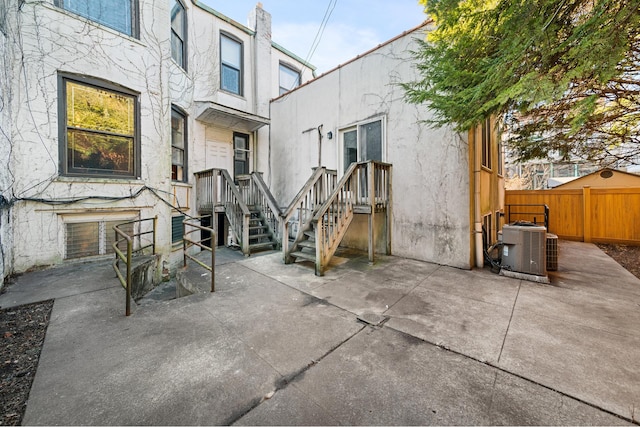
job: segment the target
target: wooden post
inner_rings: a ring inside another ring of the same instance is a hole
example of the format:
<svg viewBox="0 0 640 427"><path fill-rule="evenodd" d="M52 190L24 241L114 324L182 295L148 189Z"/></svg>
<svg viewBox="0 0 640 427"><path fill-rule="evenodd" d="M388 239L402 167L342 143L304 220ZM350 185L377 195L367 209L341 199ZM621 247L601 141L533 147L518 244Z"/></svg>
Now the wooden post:
<svg viewBox="0 0 640 427"><path fill-rule="evenodd" d="M324 274L323 268L324 246L324 239L323 218L321 217L316 224L316 250L315 273L316 276L323 276Z"/></svg>
<svg viewBox="0 0 640 427"><path fill-rule="evenodd" d="M392 221L392 166L389 166L387 172L387 189L386 222L386 254L391 256Z"/></svg>
<svg viewBox="0 0 640 427"><path fill-rule="evenodd" d="M590 243L591 241L592 230L591 229L591 188L588 186L584 186L583 189L583 241Z"/></svg>
<svg viewBox="0 0 640 427"><path fill-rule="evenodd" d="M375 195L375 165L373 161L369 161L367 164L367 170L368 174L367 179L367 190L369 198L369 205L371 210L368 223L369 233L369 241L368 248L369 262L374 264L375 252Z"/></svg>

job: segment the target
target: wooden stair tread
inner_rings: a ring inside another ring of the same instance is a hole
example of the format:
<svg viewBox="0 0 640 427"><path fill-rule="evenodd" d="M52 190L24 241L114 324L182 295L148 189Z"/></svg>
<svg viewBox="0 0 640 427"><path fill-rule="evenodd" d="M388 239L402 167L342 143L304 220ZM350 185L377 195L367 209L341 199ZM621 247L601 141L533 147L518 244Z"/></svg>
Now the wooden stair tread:
<svg viewBox="0 0 640 427"><path fill-rule="evenodd" d="M271 234L265 233L261 233L263 234L250 234L249 237L250 241L251 239L266 238L270 238L272 237Z"/></svg>
<svg viewBox="0 0 640 427"><path fill-rule="evenodd" d="M249 244L249 248L252 249L262 248L269 247L273 247L278 244L277 243L270 241L268 242L263 242L251 244Z"/></svg>
<svg viewBox="0 0 640 427"><path fill-rule="evenodd" d="M299 246L312 249L315 249L316 246L315 241L308 240L304 240L300 242L299 241L298 246Z"/></svg>
<svg viewBox="0 0 640 427"><path fill-rule="evenodd" d="M295 251L297 252L293 252L289 255L295 258L300 258L308 260L314 262L316 261L315 253L304 252L300 251Z"/></svg>

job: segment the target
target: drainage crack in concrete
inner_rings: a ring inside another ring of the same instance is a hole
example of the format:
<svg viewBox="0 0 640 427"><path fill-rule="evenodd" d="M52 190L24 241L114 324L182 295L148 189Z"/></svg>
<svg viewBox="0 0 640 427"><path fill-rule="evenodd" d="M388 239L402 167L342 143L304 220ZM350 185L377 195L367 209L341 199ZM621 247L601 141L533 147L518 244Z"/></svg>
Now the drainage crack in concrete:
<svg viewBox="0 0 640 427"><path fill-rule="evenodd" d="M364 325L361 328L351 335L331 348L319 358L315 360L313 360L305 366L287 375L281 376L275 383L275 388L266 395L261 398L254 399L242 410L238 411L220 425L232 425L246 415L256 408L265 401L270 399L279 391L284 389L290 384L302 378L309 369L319 363L324 359L364 330L368 326Z"/></svg>
<svg viewBox="0 0 640 427"><path fill-rule="evenodd" d="M498 358L496 364L499 364L503 351L511 324L517 303L520 290L522 285L522 281L520 281L518 285L518 289L514 301L512 309L507 327L503 340Z"/></svg>

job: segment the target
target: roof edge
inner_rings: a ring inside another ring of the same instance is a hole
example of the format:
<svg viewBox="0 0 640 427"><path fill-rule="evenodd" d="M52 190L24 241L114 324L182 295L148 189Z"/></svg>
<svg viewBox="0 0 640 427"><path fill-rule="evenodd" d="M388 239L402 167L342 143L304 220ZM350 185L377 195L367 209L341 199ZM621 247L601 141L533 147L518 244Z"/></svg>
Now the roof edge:
<svg viewBox="0 0 640 427"><path fill-rule="evenodd" d="M340 69L345 66L354 62L359 59L372 53L379 49L392 43L431 24L435 22L433 19L429 18L420 24L410 29L405 31L400 34L353 58L323 73L319 76L302 84L291 90L271 100L272 102L284 97L293 92L319 79Z"/></svg>
<svg viewBox="0 0 640 427"><path fill-rule="evenodd" d="M243 25L212 8L208 6L197 0L191 0L194 5L199 8L213 15L218 18L239 29L251 36L253 36L256 34L255 31Z"/></svg>
<svg viewBox="0 0 640 427"><path fill-rule="evenodd" d="M276 49L295 60L299 62L314 72L316 71L317 67L311 64L297 55L293 53L279 44L273 41L272 42L272 47Z"/></svg>

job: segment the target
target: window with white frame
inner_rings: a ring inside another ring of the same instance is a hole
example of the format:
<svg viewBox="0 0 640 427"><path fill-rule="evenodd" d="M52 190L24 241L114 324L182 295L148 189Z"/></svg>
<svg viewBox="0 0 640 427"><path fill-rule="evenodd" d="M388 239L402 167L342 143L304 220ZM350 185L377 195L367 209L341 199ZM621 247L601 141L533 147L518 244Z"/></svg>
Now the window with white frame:
<svg viewBox="0 0 640 427"><path fill-rule="evenodd" d="M187 22L186 9L180 0L172 0L171 15L171 41L172 57L183 69L187 69L186 41L187 33Z"/></svg>
<svg viewBox="0 0 640 427"><path fill-rule="evenodd" d="M281 95L299 86L300 82L300 72L292 67L287 65L283 63L279 63L279 94Z"/></svg>
<svg viewBox="0 0 640 427"><path fill-rule="evenodd" d="M186 172L187 158L187 140L186 117L182 112L173 106L171 114L171 120L172 136L171 140L172 148L172 167L171 178L173 181L184 182L188 181Z"/></svg>
<svg viewBox="0 0 640 427"><path fill-rule="evenodd" d="M241 42L232 36L225 34L220 34L221 81L221 89L225 91L239 95L243 95L243 66L242 62L243 46Z"/></svg>
<svg viewBox="0 0 640 427"><path fill-rule="evenodd" d="M55 4L59 7L101 24L130 36L137 37L137 20L138 0L55 0Z"/></svg>
<svg viewBox="0 0 640 427"><path fill-rule="evenodd" d="M384 123L382 118L368 122L359 124L353 127L342 130L342 149L343 171L347 170L351 163L371 160L380 161L385 161L385 150Z"/></svg>
<svg viewBox="0 0 640 427"><path fill-rule="evenodd" d="M61 174L71 176L98 176L120 178L134 178L138 176L140 143L138 128L138 94L95 79L79 77L68 77L61 74L59 78L59 137Z"/></svg>

